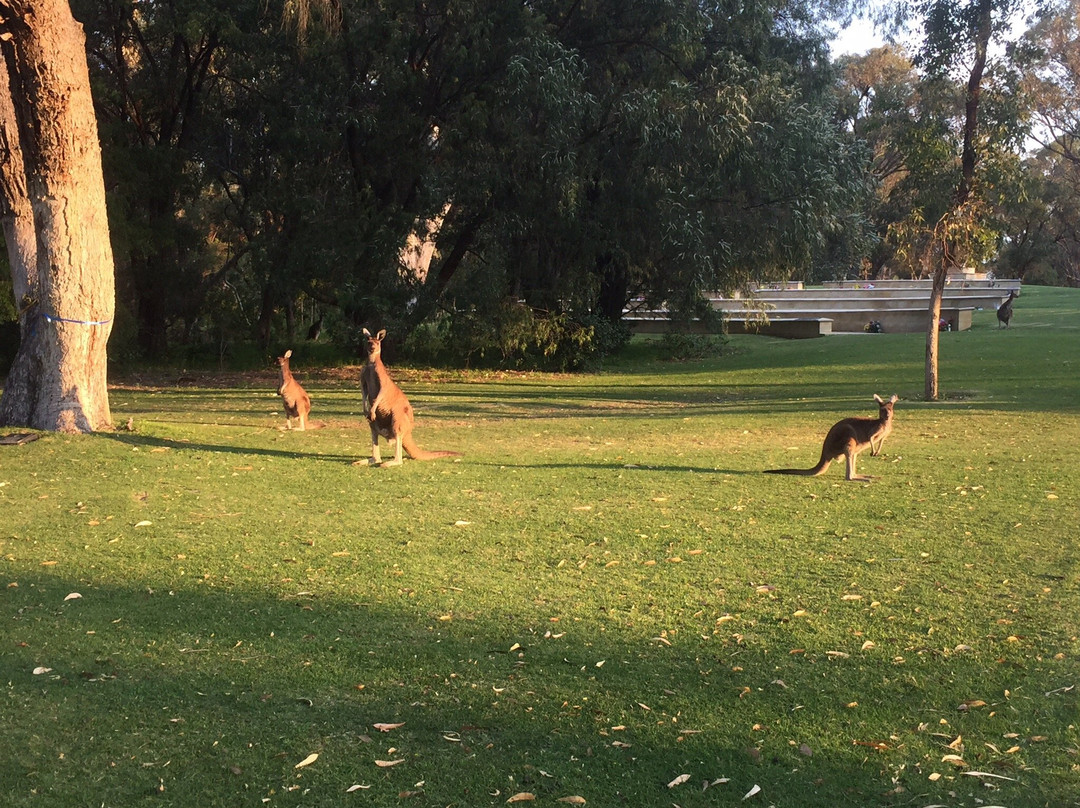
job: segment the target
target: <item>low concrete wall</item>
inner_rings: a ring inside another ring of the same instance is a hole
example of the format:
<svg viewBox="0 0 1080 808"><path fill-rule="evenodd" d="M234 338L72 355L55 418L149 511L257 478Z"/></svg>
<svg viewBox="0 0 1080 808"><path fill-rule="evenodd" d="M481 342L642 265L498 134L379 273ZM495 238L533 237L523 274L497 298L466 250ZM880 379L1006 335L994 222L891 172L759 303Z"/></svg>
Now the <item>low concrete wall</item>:
<svg viewBox="0 0 1080 808"><path fill-rule="evenodd" d="M825 288L868 289L930 289L932 285L932 279L890 279L866 281L860 280L826 281L820 285ZM946 283L946 289L1002 289L1006 297L1011 290L1021 291L1022 283L1021 279L981 279L953 278Z"/></svg>
<svg viewBox="0 0 1080 808"><path fill-rule="evenodd" d="M771 318L767 323L756 319L735 317L726 319L727 332L731 334L748 333L792 339L803 339L824 336L832 333L832 321L827 318ZM667 333L672 330L672 324L663 312L637 312L631 315L624 316L623 320L635 334L658 334ZM692 333L719 333L716 328L708 328L698 320L690 323L680 323L678 327L679 332Z"/></svg>
<svg viewBox="0 0 1080 808"><path fill-rule="evenodd" d="M831 312L834 332L863 332L871 321L880 322L883 333L917 333L926 331L929 319L929 313L926 307L901 309L869 309L837 312ZM941 319L951 324L952 331L964 331L971 328L973 309L965 307L954 307L942 306Z"/></svg>
<svg viewBox="0 0 1080 808"><path fill-rule="evenodd" d="M772 296L755 300L711 300L710 304L715 308L731 312L763 310L771 316L800 316L813 311L815 316L829 316L827 312L836 311L876 309L882 310L920 308L926 310L929 306L929 297L921 295L901 295L868 297L857 295L821 295L809 296L804 298ZM989 297L982 295L966 295L943 297L943 306L994 311L1008 298Z"/></svg>

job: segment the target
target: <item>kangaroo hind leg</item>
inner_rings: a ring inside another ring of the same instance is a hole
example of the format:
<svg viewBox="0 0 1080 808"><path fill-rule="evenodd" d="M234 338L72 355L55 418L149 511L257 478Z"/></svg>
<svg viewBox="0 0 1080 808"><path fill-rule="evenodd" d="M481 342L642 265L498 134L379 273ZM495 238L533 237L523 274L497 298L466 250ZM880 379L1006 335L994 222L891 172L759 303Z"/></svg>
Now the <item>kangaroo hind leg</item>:
<svg viewBox="0 0 1080 808"><path fill-rule="evenodd" d="M846 479L849 481L858 481L869 482L871 478L866 475L856 475L857 445L855 439L851 438L848 442L844 449L844 453L846 460Z"/></svg>
<svg viewBox="0 0 1080 808"><path fill-rule="evenodd" d="M398 466L403 465L403 435L399 433L390 439L394 441L395 447L395 455L392 460L388 460L383 463L383 467Z"/></svg>
<svg viewBox="0 0 1080 808"><path fill-rule="evenodd" d="M382 464L379 442L379 432L374 420L370 424L372 440L372 449L371 456L368 462L372 466L376 466Z"/></svg>

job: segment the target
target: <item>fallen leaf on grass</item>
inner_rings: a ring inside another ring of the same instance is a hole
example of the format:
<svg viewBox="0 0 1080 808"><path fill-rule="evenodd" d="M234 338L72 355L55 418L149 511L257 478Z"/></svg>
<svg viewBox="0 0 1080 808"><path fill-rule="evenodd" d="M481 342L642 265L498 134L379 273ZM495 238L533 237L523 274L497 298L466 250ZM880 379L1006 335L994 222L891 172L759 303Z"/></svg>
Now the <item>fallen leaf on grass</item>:
<svg viewBox="0 0 1080 808"><path fill-rule="evenodd" d="M803 743L798 747L798 751L803 755L809 757L813 757L813 752L811 748L807 744Z"/></svg>
<svg viewBox="0 0 1080 808"><path fill-rule="evenodd" d="M355 784L347 788L345 793L352 793L358 790L365 789L369 789L372 787L369 785Z"/></svg>
<svg viewBox="0 0 1080 808"><path fill-rule="evenodd" d="M889 749L888 744L882 741L857 741L853 741L853 745L862 746L874 749L878 751L885 751Z"/></svg>
<svg viewBox="0 0 1080 808"><path fill-rule="evenodd" d="M846 594L842 596L842 600L847 601L856 601L861 600L864 596L857 594Z"/></svg>
<svg viewBox="0 0 1080 808"><path fill-rule="evenodd" d="M948 762L958 767L965 767L968 765L959 755L949 754L942 757L942 762Z"/></svg>
<svg viewBox="0 0 1080 808"><path fill-rule="evenodd" d="M299 769L310 765L316 761L319 757L318 753L312 753L303 760L294 766L294 769Z"/></svg>
<svg viewBox="0 0 1080 808"><path fill-rule="evenodd" d="M690 774L680 774L666 785L669 789L674 788L684 783L690 779Z"/></svg>
<svg viewBox="0 0 1080 808"><path fill-rule="evenodd" d="M519 792L509 798L506 802L508 804L535 800L536 798L534 794L529 792Z"/></svg>
<svg viewBox="0 0 1080 808"><path fill-rule="evenodd" d="M980 699L964 701L962 704L957 707L958 711L964 712L974 708L984 707L987 706L986 702Z"/></svg>
<svg viewBox="0 0 1080 808"><path fill-rule="evenodd" d="M577 795L572 795L556 799L558 802L576 805L586 805L586 799Z"/></svg>
<svg viewBox="0 0 1080 808"><path fill-rule="evenodd" d="M403 721L399 723L375 723L373 726L381 731L386 732L399 728L405 725Z"/></svg>
<svg viewBox="0 0 1080 808"><path fill-rule="evenodd" d="M743 799L744 801L752 797L761 792L761 787L755 784L744 796Z"/></svg>
<svg viewBox="0 0 1080 808"><path fill-rule="evenodd" d="M381 768L387 768L395 766L405 762L405 759L399 759L395 760L375 760L375 765Z"/></svg>
<svg viewBox="0 0 1080 808"><path fill-rule="evenodd" d="M82 598L81 594L77 592L73 592L69 594L64 598L64 602L76 599Z"/></svg>
<svg viewBox="0 0 1080 808"><path fill-rule="evenodd" d="M152 522L147 520L143 520L138 522L133 526L137 528L140 527L151 526Z"/></svg>
<svg viewBox="0 0 1080 808"><path fill-rule="evenodd" d="M976 777L984 777L1005 780L1013 782L1019 782L1017 779L1001 775L991 773L975 771L962 772L962 775Z"/></svg>
<svg viewBox="0 0 1080 808"><path fill-rule="evenodd" d="M50 672L54 669L47 667L39 666L34 669L33 672L34 675L42 675L46 673Z"/></svg>

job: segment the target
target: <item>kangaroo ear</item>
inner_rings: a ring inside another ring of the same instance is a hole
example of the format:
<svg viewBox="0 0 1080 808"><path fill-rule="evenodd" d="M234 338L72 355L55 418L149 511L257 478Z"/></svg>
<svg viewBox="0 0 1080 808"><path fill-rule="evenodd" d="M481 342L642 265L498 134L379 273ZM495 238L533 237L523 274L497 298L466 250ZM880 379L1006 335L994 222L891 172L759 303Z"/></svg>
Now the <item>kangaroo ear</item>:
<svg viewBox="0 0 1080 808"><path fill-rule="evenodd" d="M876 402L880 404L884 403L883 399L877 394L873 394L875 395L873 397Z"/></svg>
<svg viewBox="0 0 1080 808"><path fill-rule="evenodd" d="M286 359L290 358L292 354L291 348L285 352L284 357Z"/></svg>
<svg viewBox="0 0 1080 808"><path fill-rule="evenodd" d="M362 333L367 337L372 337L369 331L366 327L362 329Z"/></svg>
<svg viewBox="0 0 1080 808"><path fill-rule="evenodd" d="M376 337L379 341L383 340L385 337L386 333L386 329L381 329L378 333Z"/></svg>
<svg viewBox="0 0 1080 808"><path fill-rule="evenodd" d="M890 399L890 403L894 403L898 401L898 397L895 393Z"/></svg>

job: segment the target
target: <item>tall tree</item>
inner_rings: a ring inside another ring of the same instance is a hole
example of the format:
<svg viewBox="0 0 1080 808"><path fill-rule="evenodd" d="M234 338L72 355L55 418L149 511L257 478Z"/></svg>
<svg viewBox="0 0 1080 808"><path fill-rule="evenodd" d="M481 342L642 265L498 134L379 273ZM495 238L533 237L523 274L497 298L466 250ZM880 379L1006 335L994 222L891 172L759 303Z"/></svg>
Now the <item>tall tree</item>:
<svg viewBox="0 0 1080 808"><path fill-rule="evenodd" d="M71 432L86 432L111 426L106 374L106 349L114 312L114 278L96 121L92 103L82 27L73 18L67 0L0 0L0 49L5 65L0 77L0 136L5 166L0 179L11 270L18 300L21 343L0 401L0 423Z"/></svg>
<svg viewBox="0 0 1080 808"><path fill-rule="evenodd" d="M523 299L535 309L599 313L616 320L630 295L644 294L684 309L699 303L701 290L736 286L753 275L803 268L860 205L866 189L860 152L824 114L818 98L827 71L823 37L815 30L815 5L794 0L717 5L685 0L602 0L596 3L550 0L496 4L477 2L386 2L378 15L360 11L353 4L314 0L289 4L293 10L316 9L336 23L349 78L340 106L349 113L344 133L360 211L355 224L365 251L356 259L355 284L373 296L401 282L392 260L417 222L441 221L429 274L400 299L418 298L411 320L422 318L447 296L471 305L481 293L490 300Z"/></svg>
<svg viewBox="0 0 1080 808"><path fill-rule="evenodd" d="M980 188L980 164L994 151L1015 145L1009 138L987 128L982 121L984 84L987 77L991 45L1007 36L1014 17L1022 4L1020 0L922 0L900 6L900 14L912 14L922 22L923 40L917 61L924 69L928 80L958 80L963 86L960 152L958 156L959 170L948 208L932 225L932 235L927 244L927 259L934 267L926 337L924 394L927 400L937 400L939 393L939 326L943 293L949 272L963 267L972 251L972 245L982 237L979 218L983 215L986 187Z"/></svg>

